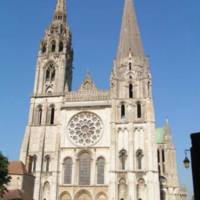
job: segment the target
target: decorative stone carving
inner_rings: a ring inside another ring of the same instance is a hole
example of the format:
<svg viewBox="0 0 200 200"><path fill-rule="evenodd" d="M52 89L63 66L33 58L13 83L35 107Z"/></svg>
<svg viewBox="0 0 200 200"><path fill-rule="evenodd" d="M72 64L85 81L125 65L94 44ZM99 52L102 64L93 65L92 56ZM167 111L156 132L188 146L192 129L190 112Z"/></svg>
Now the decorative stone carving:
<svg viewBox="0 0 200 200"><path fill-rule="evenodd" d="M68 134L70 139L75 145L82 146L90 146L96 144L100 139L102 135L103 131L103 125L101 120L96 114L89 112L83 112L79 113L74 116L69 123L68 128Z"/></svg>

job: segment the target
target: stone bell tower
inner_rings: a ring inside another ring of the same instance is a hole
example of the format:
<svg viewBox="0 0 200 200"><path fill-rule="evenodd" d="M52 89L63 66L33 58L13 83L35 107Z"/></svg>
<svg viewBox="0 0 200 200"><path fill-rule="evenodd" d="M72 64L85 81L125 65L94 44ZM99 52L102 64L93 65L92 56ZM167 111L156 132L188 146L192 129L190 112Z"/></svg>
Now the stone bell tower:
<svg viewBox="0 0 200 200"><path fill-rule="evenodd" d="M69 27L67 23L66 8L66 4L64 0L57 0L57 3L55 11L52 22L45 32L45 36L41 42L38 57L36 74L34 90L34 95L38 96L43 95L41 96L52 95L62 95L66 91L70 91L72 82L72 71L73 51L71 45L71 33Z"/></svg>
<svg viewBox="0 0 200 200"><path fill-rule="evenodd" d="M41 199L58 199L58 192L57 188L58 184L58 173L60 130L61 122L60 124L61 107L65 94L71 91L72 77L72 69L73 53L71 41L73 40L67 23L66 4L66 0L57 0L57 2L53 18L50 26L46 29L44 38L41 42L37 60L34 90L31 98L30 105L29 118L21 148L20 156L20 160L23 161L28 171L35 176L34 199L40 200Z"/></svg>
<svg viewBox="0 0 200 200"><path fill-rule="evenodd" d="M151 80L151 75L147 58L145 56L136 17L134 6L132 0L125 0L124 12L122 22L119 44L116 58L113 64L113 68L110 81L111 83L112 117L112 142L111 147L113 156L112 160L113 182L111 183L113 193L113 199L123 200L128 199L136 200L143 199L150 199L159 200L159 190L156 147L156 138L154 112L152 94L151 89L152 85Z"/></svg>

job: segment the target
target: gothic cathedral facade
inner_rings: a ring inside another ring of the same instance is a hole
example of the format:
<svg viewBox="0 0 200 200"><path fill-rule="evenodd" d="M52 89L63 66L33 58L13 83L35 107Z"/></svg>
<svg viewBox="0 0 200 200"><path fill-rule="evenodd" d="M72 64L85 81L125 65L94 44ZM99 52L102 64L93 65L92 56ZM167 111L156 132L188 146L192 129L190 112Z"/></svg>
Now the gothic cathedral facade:
<svg viewBox="0 0 200 200"><path fill-rule="evenodd" d="M152 93L152 83L148 60L145 56L141 40L134 7L132 0L125 0L125 4L118 50L113 65L110 81L110 87L108 91L98 90L89 74L85 78L79 89L75 91L71 90L73 70L72 65L73 60L72 37L67 21L66 0L58 0L52 22L46 31L40 47L37 63L33 96L31 97L29 117L21 149L20 160L24 162L29 172L33 173L35 177L34 200L161 200L187 199L187 193L179 187L176 165L175 149L172 142L170 130L167 122L164 128L156 129Z"/></svg>

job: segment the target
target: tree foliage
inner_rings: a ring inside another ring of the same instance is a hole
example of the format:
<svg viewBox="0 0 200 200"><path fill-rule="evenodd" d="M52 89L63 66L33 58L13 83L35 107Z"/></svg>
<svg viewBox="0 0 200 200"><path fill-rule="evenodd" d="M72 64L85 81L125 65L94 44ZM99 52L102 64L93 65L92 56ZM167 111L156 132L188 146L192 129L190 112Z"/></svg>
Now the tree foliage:
<svg viewBox="0 0 200 200"><path fill-rule="evenodd" d="M7 191L6 186L10 181L11 178L8 174L8 165L9 163L7 158L0 152L0 199L3 196L6 191Z"/></svg>

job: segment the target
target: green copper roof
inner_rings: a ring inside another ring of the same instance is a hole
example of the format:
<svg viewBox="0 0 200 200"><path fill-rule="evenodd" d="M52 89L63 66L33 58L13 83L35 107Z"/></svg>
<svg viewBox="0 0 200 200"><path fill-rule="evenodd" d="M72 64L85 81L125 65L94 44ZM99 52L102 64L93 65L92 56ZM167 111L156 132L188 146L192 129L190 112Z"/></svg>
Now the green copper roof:
<svg viewBox="0 0 200 200"><path fill-rule="evenodd" d="M156 128L156 138L157 144L163 144L164 143L164 139L165 129L163 128Z"/></svg>

